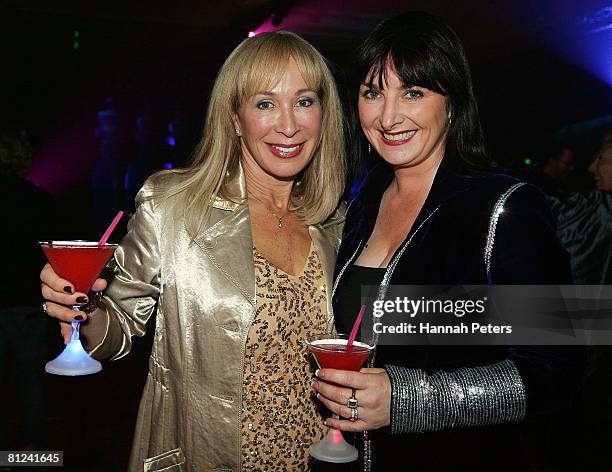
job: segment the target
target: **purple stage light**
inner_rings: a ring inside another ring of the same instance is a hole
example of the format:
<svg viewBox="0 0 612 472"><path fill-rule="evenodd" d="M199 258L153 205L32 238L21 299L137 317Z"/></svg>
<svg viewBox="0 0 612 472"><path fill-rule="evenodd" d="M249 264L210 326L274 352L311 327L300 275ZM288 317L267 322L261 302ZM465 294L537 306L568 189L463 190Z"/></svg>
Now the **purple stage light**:
<svg viewBox="0 0 612 472"><path fill-rule="evenodd" d="M288 15L290 11L287 9L282 11L273 13L261 24L255 29L248 32L248 37L252 37L262 33L275 31L282 29L293 30L297 24Z"/></svg>
<svg viewBox="0 0 612 472"><path fill-rule="evenodd" d="M576 41L574 62L584 67L600 78L604 80L608 85L612 85L612 6L605 6L605 7L592 11L582 17L578 24L578 30L580 41Z"/></svg>
<svg viewBox="0 0 612 472"><path fill-rule="evenodd" d="M612 5L602 0L557 0L550 2L533 2L524 8L516 8L516 2L501 0L495 3L496 14L512 21L515 27L522 30L531 38L567 62L572 64L612 86Z"/></svg>
<svg viewBox="0 0 612 472"><path fill-rule="evenodd" d="M94 167L99 151L94 132L85 125L86 120L82 119L75 123L63 122L50 132L50 136L45 138L44 144L33 153L33 163L27 177L31 182L52 194L58 196L70 194L76 188L85 187L89 185L91 173Z"/></svg>
<svg viewBox="0 0 612 472"><path fill-rule="evenodd" d="M175 147L176 145L176 140L174 136L173 137L174 129L174 125L172 121L170 121L167 126L169 134L166 138L166 144L170 147Z"/></svg>

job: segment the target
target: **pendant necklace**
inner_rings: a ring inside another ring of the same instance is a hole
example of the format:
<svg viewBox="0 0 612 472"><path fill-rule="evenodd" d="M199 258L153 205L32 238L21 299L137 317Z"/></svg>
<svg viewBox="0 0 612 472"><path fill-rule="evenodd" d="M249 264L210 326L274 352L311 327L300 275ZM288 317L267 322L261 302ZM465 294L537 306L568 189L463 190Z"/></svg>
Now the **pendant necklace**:
<svg viewBox="0 0 612 472"><path fill-rule="evenodd" d="M283 218L290 212L288 211L284 214L280 216L278 215L269 208L267 204L262 201L261 199L254 195L250 193L248 194L251 198L252 197L261 203L267 211L273 215L278 221L277 227L280 229L284 228L283 227Z"/></svg>

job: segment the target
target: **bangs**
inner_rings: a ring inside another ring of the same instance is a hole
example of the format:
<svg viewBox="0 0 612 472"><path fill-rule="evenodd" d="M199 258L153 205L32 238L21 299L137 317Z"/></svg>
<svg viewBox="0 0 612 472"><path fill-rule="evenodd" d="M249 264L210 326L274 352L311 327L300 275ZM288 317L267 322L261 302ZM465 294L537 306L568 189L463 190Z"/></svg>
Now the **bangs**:
<svg viewBox="0 0 612 472"><path fill-rule="evenodd" d="M465 165L466 172L476 174L482 171L491 169L491 162L486 155L477 104L474 95L470 70L462 42L450 25L437 16L424 12L412 11L381 21L359 46L354 57L353 93L359 94L362 85L383 90L389 88L389 73L396 74L404 88L416 86L430 90L445 97L449 119L445 153L452 159ZM367 141L359 122L355 120L353 132L361 138L355 142L357 156L367 156L363 147Z"/></svg>
<svg viewBox="0 0 612 472"><path fill-rule="evenodd" d="M388 51L383 55L369 62L372 66L365 74L365 84L370 87L376 84L378 88L382 90L386 88L388 80L387 76L388 70L394 70L405 87L413 86L417 86L425 88L446 96L447 92L440 83L440 78L445 76L444 72L438 69L437 64L429 58L433 57L407 47L400 51L392 49Z"/></svg>
<svg viewBox="0 0 612 472"><path fill-rule="evenodd" d="M451 94L456 80L460 78L455 64L457 55L462 56L462 51L458 51L452 41L447 37L452 31L446 31L433 16L424 14L415 14L382 22L364 41L359 49L355 58L359 79L364 80L367 85L377 84L380 89L384 89L388 82L387 72L394 69L404 86L416 86L423 87L446 96Z"/></svg>
<svg viewBox="0 0 612 472"><path fill-rule="evenodd" d="M325 72L321 66L321 57L314 52L311 47L296 39L291 35L278 35L270 38L264 33L251 39L253 41L261 38L260 44L249 50L241 62L241 69L249 72L237 74L236 89L235 96L238 102L234 104L236 109L247 100L258 93L272 90L283 77L290 58L294 60L302 77L308 88L316 92L321 100L324 90Z"/></svg>

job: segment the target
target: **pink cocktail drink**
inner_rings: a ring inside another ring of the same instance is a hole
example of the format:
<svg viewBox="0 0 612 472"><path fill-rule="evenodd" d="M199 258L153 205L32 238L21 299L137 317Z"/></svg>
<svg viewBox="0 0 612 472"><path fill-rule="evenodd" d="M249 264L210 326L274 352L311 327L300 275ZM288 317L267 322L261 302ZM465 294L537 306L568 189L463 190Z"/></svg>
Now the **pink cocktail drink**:
<svg viewBox="0 0 612 472"><path fill-rule="evenodd" d="M60 277L71 282L75 287L75 291L80 292L87 293L102 270L112 256L117 246L116 244L105 244L99 247L97 242L73 241L53 241L46 243L41 243L41 247L53 269Z"/></svg>
<svg viewBox="0 0 612 472"><path fill-rule="evenodd" d="M54 271L57 275L73 284L76 292L87 293L117 248L117 244L100 244L96 242L84 241L47 241L39 243ZM96 360L90 357L84 349L79 338L79 322L78 317L72 321L72 334L71 339L61 354L55 359L46 364L45 370L50 373L60 375L86 375L101 371L101 364ZM76 304L72 310L79 311L80 307Z"/></svg>
<svg viewBox="0 0 612 472"><path fill-rule="evenodd" d="M365 343L356 341L348 348L348 336L331 334L308 340L307 345L309 350L321 368L329 368L342 370L357 371L363 366L375 347ZM340 431L331 427L326 436L319 442L311 446L309 450L310 455L319 460L327 462L338 463L352 462L358 458L358 450L346 442ZM334 414L334 419L339 417Z"/></svg>
<svg viewBox="0 0 612 472"><path fill-rule="evenodd" d="M343 370L358 371L363 365L371 354L372 350L371 346L358 342L354 342L350 349L347 348L347 339L320 339L312 342L309 346L310 352L316 357L318 364L322 367Z"/></svg>

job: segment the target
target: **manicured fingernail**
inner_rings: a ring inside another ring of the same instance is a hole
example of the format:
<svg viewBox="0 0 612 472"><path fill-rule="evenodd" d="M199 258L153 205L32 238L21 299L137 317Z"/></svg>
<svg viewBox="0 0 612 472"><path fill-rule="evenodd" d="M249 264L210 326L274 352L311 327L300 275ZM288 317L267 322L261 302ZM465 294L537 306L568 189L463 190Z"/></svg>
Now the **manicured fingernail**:
<svg viewBox="0 0 612 472"><path fill-rule="evenodd" d="M314 382L311 384L311 388L315 390L317 390L319 385L318 386L318 382Z"/></svg>
<svg viewBox="0 0 612 472"><path fill-rule="evenodd" d="M316 398L320 400L320 395L321 397L320 393L317 393L316 396Z"/></svg>
<svg viewBox="0 0 612 472"><path fill-rule="evenodd" d="M326 419L323 424L325 425L323 426L329 426L328 423L328 422Z"/></svg>
<svg viewBox="0 0 612 472"><path fill-rule="evenodd" d="M319 373L320 369L316 369L318 370L315 370L315 376L319 377Z"/></svg>
<svg viewBox="0 0 612 472"><path fill-rule="evenodd" d="M76 302L79 303L86 303L88 302L88 298L84 296L80 296L76 298Z"/></svg>
<svg viewBox="0 0 612 472"><path fill-rule="evenodd" d="M63 290L65 290L63 291L69 294L72 294L72 288L69 286L65 286Z"/></svg>
<svg viewBox="0 0 612 472"><path fill-rule="evenodd" d="M73 319L76 321L80 321L84 320L84 316L82 315L76 315Z"/></svg>
<svg viewBox="0 0 612 472"><path fill-rule="evenodd" d="M315 372L315 376L319 377L319 378L323 379L324 377L323 373L319 370L321 369L317 369Z"/></svg>

